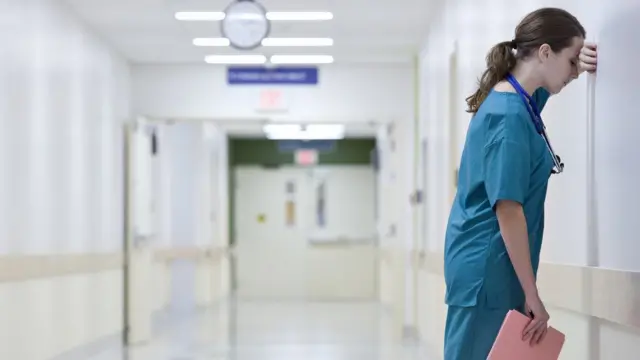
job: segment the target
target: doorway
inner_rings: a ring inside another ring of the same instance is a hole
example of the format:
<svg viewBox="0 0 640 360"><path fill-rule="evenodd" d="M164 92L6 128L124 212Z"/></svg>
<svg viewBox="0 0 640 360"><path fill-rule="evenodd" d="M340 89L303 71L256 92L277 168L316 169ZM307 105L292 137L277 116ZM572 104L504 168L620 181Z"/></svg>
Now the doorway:
<svg viewBox="0 0 640 360"><path fill-rule="evenodd" d="M237 258L238 297L245 299L286 299L301 300L354 299L369 300L375 297L377 288L375 252L375 173L372 167L362 165L301 167L289 165L283 165L278 167L238 166L235 170L236 187L235 228L237 239L236 252Z"/></svg>
<svg viewBox="0 0 640 360"><path fill-rule="evenodd" d="M151 241L156 232L154 221L152 168L155 151L155 136L153 127L143 119L139 118L124 125L124 208L124 242L123 247L124 253L123 278L124 290L123 308L124 324L124 344L131 345L145 342L151 338L152 299L150 290L152 263Z"/></svg>
<svg viewBox="0 0 640 360"><path fill-rule="evenodd" d="M229 263L227 214L228 198L226 134L210 127L212 121L169 121L139 117L124 126L125 201L124 286L123 312L125 328L125 344L132 345L143 343L150 339L155 319L160 320L159 315L173 311L191 311L201 306L207 306L229 294Z"/></svg>

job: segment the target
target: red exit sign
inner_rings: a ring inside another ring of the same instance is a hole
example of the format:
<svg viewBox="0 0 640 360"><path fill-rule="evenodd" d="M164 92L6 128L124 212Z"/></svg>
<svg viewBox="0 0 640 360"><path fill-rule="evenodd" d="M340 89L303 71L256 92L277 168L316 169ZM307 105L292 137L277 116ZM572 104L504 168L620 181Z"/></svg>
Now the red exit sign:
<svg viewBox="0 0 640 360"><path fill-rule="evenodd" d="M258 102L256 110L264 112L284 112L288 110L288 104L285 95L282 90L274 89L260 90Z"/></svg>
<svg viewBox="0 0 640 360"><path fill-rule="evenodd" d="M316 150L302 149L301 150L297 150L295 153L295 160L296 164L303 165L313 165L317 163L318 159L318 154Z"/></svg>

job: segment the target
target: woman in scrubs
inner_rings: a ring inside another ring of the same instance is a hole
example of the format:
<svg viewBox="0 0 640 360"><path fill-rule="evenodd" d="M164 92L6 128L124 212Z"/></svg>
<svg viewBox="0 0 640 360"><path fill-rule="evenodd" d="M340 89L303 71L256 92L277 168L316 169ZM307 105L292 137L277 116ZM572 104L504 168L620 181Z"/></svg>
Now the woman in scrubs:
<svg viewBox="0 0 640 360"><path fill-rule="evenodd" d="M549 316L538 294L536 282L544 224L544 205L549 177L554 169L554 160L540 132L540 122L536 116L544 107L550 94L557 94L583 71L595 72L596 60L595 44L585 44L585 30L576 18L564 10L553 8L543 8L528 14L515 29L515 39L494 45L486 58L488 67L480 79L478 90L467 99L468 111L474 114L469 126L460 166L457 192L447 226L445 245L445 268L447 315L445 335L444 360L486 360L508 310L517 309L532 318L522 337L534 345L545 337Z"/></svg>

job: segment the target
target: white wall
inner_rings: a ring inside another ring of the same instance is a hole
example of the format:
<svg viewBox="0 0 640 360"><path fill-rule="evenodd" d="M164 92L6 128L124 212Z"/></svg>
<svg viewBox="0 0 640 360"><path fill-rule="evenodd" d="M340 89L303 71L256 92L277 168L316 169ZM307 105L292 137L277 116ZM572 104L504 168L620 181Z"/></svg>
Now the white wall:
<svg viewBox="0 0 640 360"><path fill-rule="evenodd" d="M122 246L122 198L113 194L122 194L122 123L129 115L129 71L126 63L54 2L42 1L2 1L0 5L3 27L3 48L0 60L0 110L2 114L1 151L2 199L0 216L6 223L0 227L0 251L13 254L58 253L119 250Z"/></svg>
<svg viewBox="0 0 640 360"><path fill-rule="evenodd" d="M414 239L413 234L414 229L412 208L410 201L411 192L415 187L413 176L414 146L413 142L414 132L414 118L409 118L395 122L391 126L379 128L376 137L379 154L380 168L378 174L378 233L380 240L379 283L379 294L382 304L391 308L394 315L394 326L396 330L414 326L415 311L413 302L415 298L414 276L411 259Z"/></svg>
<svg viewBox="0 0 640 360"><path fill-rule="evenodd" d="M640 79L634 70L634 60L640 53L632 30L640 17L640 5L632 0L616 0L584 6L584 2L575 0L531 1L512 3L502 0L460 0L444 2L431 29L428 42L421 60L427 75L423 85L425 93L421 101L429 107L423 119L430 144L428 162L430 173L445 174L442 178L433 178L428 189L428 221L430 228L427 244L428 251L442 251L449 204L441 199L450 175L446 172L449 160L447 122L448 57L454 47L458 48L457 88L462 90L455 97L458 148L462 147L469 119L464 99L475 90L478 77L485 68L484 57L492 45L513 38L515 26L526 13L542 6L561 7L575 14L587 29L588 38L599 40L599 68L594 99L596 192L598 236L595 243L588 243L587 190L587 149L588 82L595 79L584 76L549 101L543 115L555 149L567 165L562 176L552 176L548 196L543 261L583 266L592 265L625 270L638 270L635 218L638 193L635 189L640 172L629 156L635 152L637 126L634 116L637 112L633 95ZM585 328L585 318L554 309L556 322L580 335ZM607 335L615 331L607 325L601 325L602 349L622 345L622 338L618 341ZM576 350L579 346L574 345L565 358L585 358Z"/></svg>
<svg viewBox="0 0 640 360"><path fill-rule="evenodd" d="M0 199L0 255L56 255L119 252L123 248L122 157L122 123L129 115L129 69L126 62L83 26L57 1L6 1L0 1L0 16L2 44L0 63ZM0 322L11 325L13 336L0 338L0 346L10 359L43 359L122 330L122 272L116 268L112 271L0 284L3 301Z"/></svg>
<svg viewBox="0 0 640 360"><path fill-rule="evenodd" d="M226 86L226 67L209 65L196 66L182 65L141 65L133 67L133 76L134 112L151 116L168 117L183 117L230 118L264 116L255 111L259 98L260 91L264 89L280 89L283 93L290 111L283 116L296 120L307 119L322 121L355 121L407 119L412 117L412 69L410 65L369 65L347 66L336 64L320 67L318 86Z"/></svg>
<svg viewBox="0 0 640 360"><path fill-rule="evenodd" d="M164 145L165 156L170 158L170 213L171 231L167 246L187 248L200 245L198 234L199 217L198 198L202 196L202 187L197 185L200 176L206 169L200 165L201 152L199 151L202 146L203 138L201 123L188 123L182 122L167 126L164 140L168 140ZM179 260L171 264L171 304L173 309L187 309L195 306L195 263L187 260Z"/></svg>
<svg viewBox="0 0 640 360"><path fill-rule="evenodd" d="M197 186L199 179L206 169L201 166L200 159L202 155L200 149L203 145L203 137L201 123L187 123L183 122L168 126L167 141L165 150L171 158L171 169L170 173L171 183L171 232L170 244L179 247L197 246L201 241L198 237L199 215L198 198L202 196L202 187Z"/></svg>
<svg viewBox="0 0 640 360"><path fill-rule="evenodd" d="M224 242L219 243L220 222L221 212L226 211L226 202L222 202L226 185L228 170L224 167L227 161L221 157L226 156L226 134L217 126L211 123L191 121L179 121L170 123L158 123L156 127L158 135L158 153L155 159L155 172L157 212L160 232L160 236L155 246L159 248L176 247L199 247L222 246Z"/></svg>
<svg viewBox="0 0 640 360"><path fill-rule="evenodd" d="M158 137L158 153L155 159L155 171L157 175L155 179L157 211L160 233L154 247L162 251L174 249L208 249L225 247L228 241L224 232L227 228L228 197L226 186L228 175L226 155L226 135L216 124L194 121L178 121L170 123L156 123ZM156 309L164 308L169 302L173 310L192 309L197 303L197 286L212 286L198 283L198 274L201 263L192 259L183 258L157 264L156 275L160 294ZM206 271L211 270L204 265Z"/></svg>
<svg viewBox="0 0 640 360"><path fill-rule="evenodd" d="M637 185L640 181L640 162L633 160L631 154L637 153L638 140L635 135L640 129L637 120L637 100L632 94L637 91L640 80L640 73L632 70L636 63L633 59L640 57L640 44L632 34L640 20L640 3L626 0L627 6L618 6L605 12L596 36L600 44L600 66L594 93L595 149L596 188L597 222L596 249L598 265L602 267L636 271L640 271L640 262L637 255L640 251L640 244L633 240L637 231L637 204L640 199L640 193L637 189Z"/></svg>
<svg viewBox="0 0 640 360"><path fill-rule="evenodd" d="M216 175L215 187L211 189L216 204L213 210L212 218L215 225L214 230L215 234L214 239L214 245L217 247L227 247L230 241L229 218L229 204L230 198L229 169L228 134L222 129L215 127L208 127L206 133L211 134L211 140L214 145L211 159L214 164L214 171Z"/></svg>

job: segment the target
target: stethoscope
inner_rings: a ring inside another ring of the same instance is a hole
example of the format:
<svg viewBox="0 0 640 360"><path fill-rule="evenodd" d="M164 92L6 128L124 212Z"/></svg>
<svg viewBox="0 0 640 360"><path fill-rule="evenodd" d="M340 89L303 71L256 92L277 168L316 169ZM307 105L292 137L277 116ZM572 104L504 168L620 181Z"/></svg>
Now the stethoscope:
<svg viewBox="0 0 640 360"><path fill-rule="evenodd" d="M550 141L546 132L546 128L543 122L537 105L532 97L528 94L511 74L507 74L507 79L512 86L514 87L527 107L537 131L541 135L544 140L548 150L553 158L554 166L552 169L552 174L558 174L563 172L564 168L564 163L562 163L561 158L557 155L555 153L551 145Z"/></svg>

